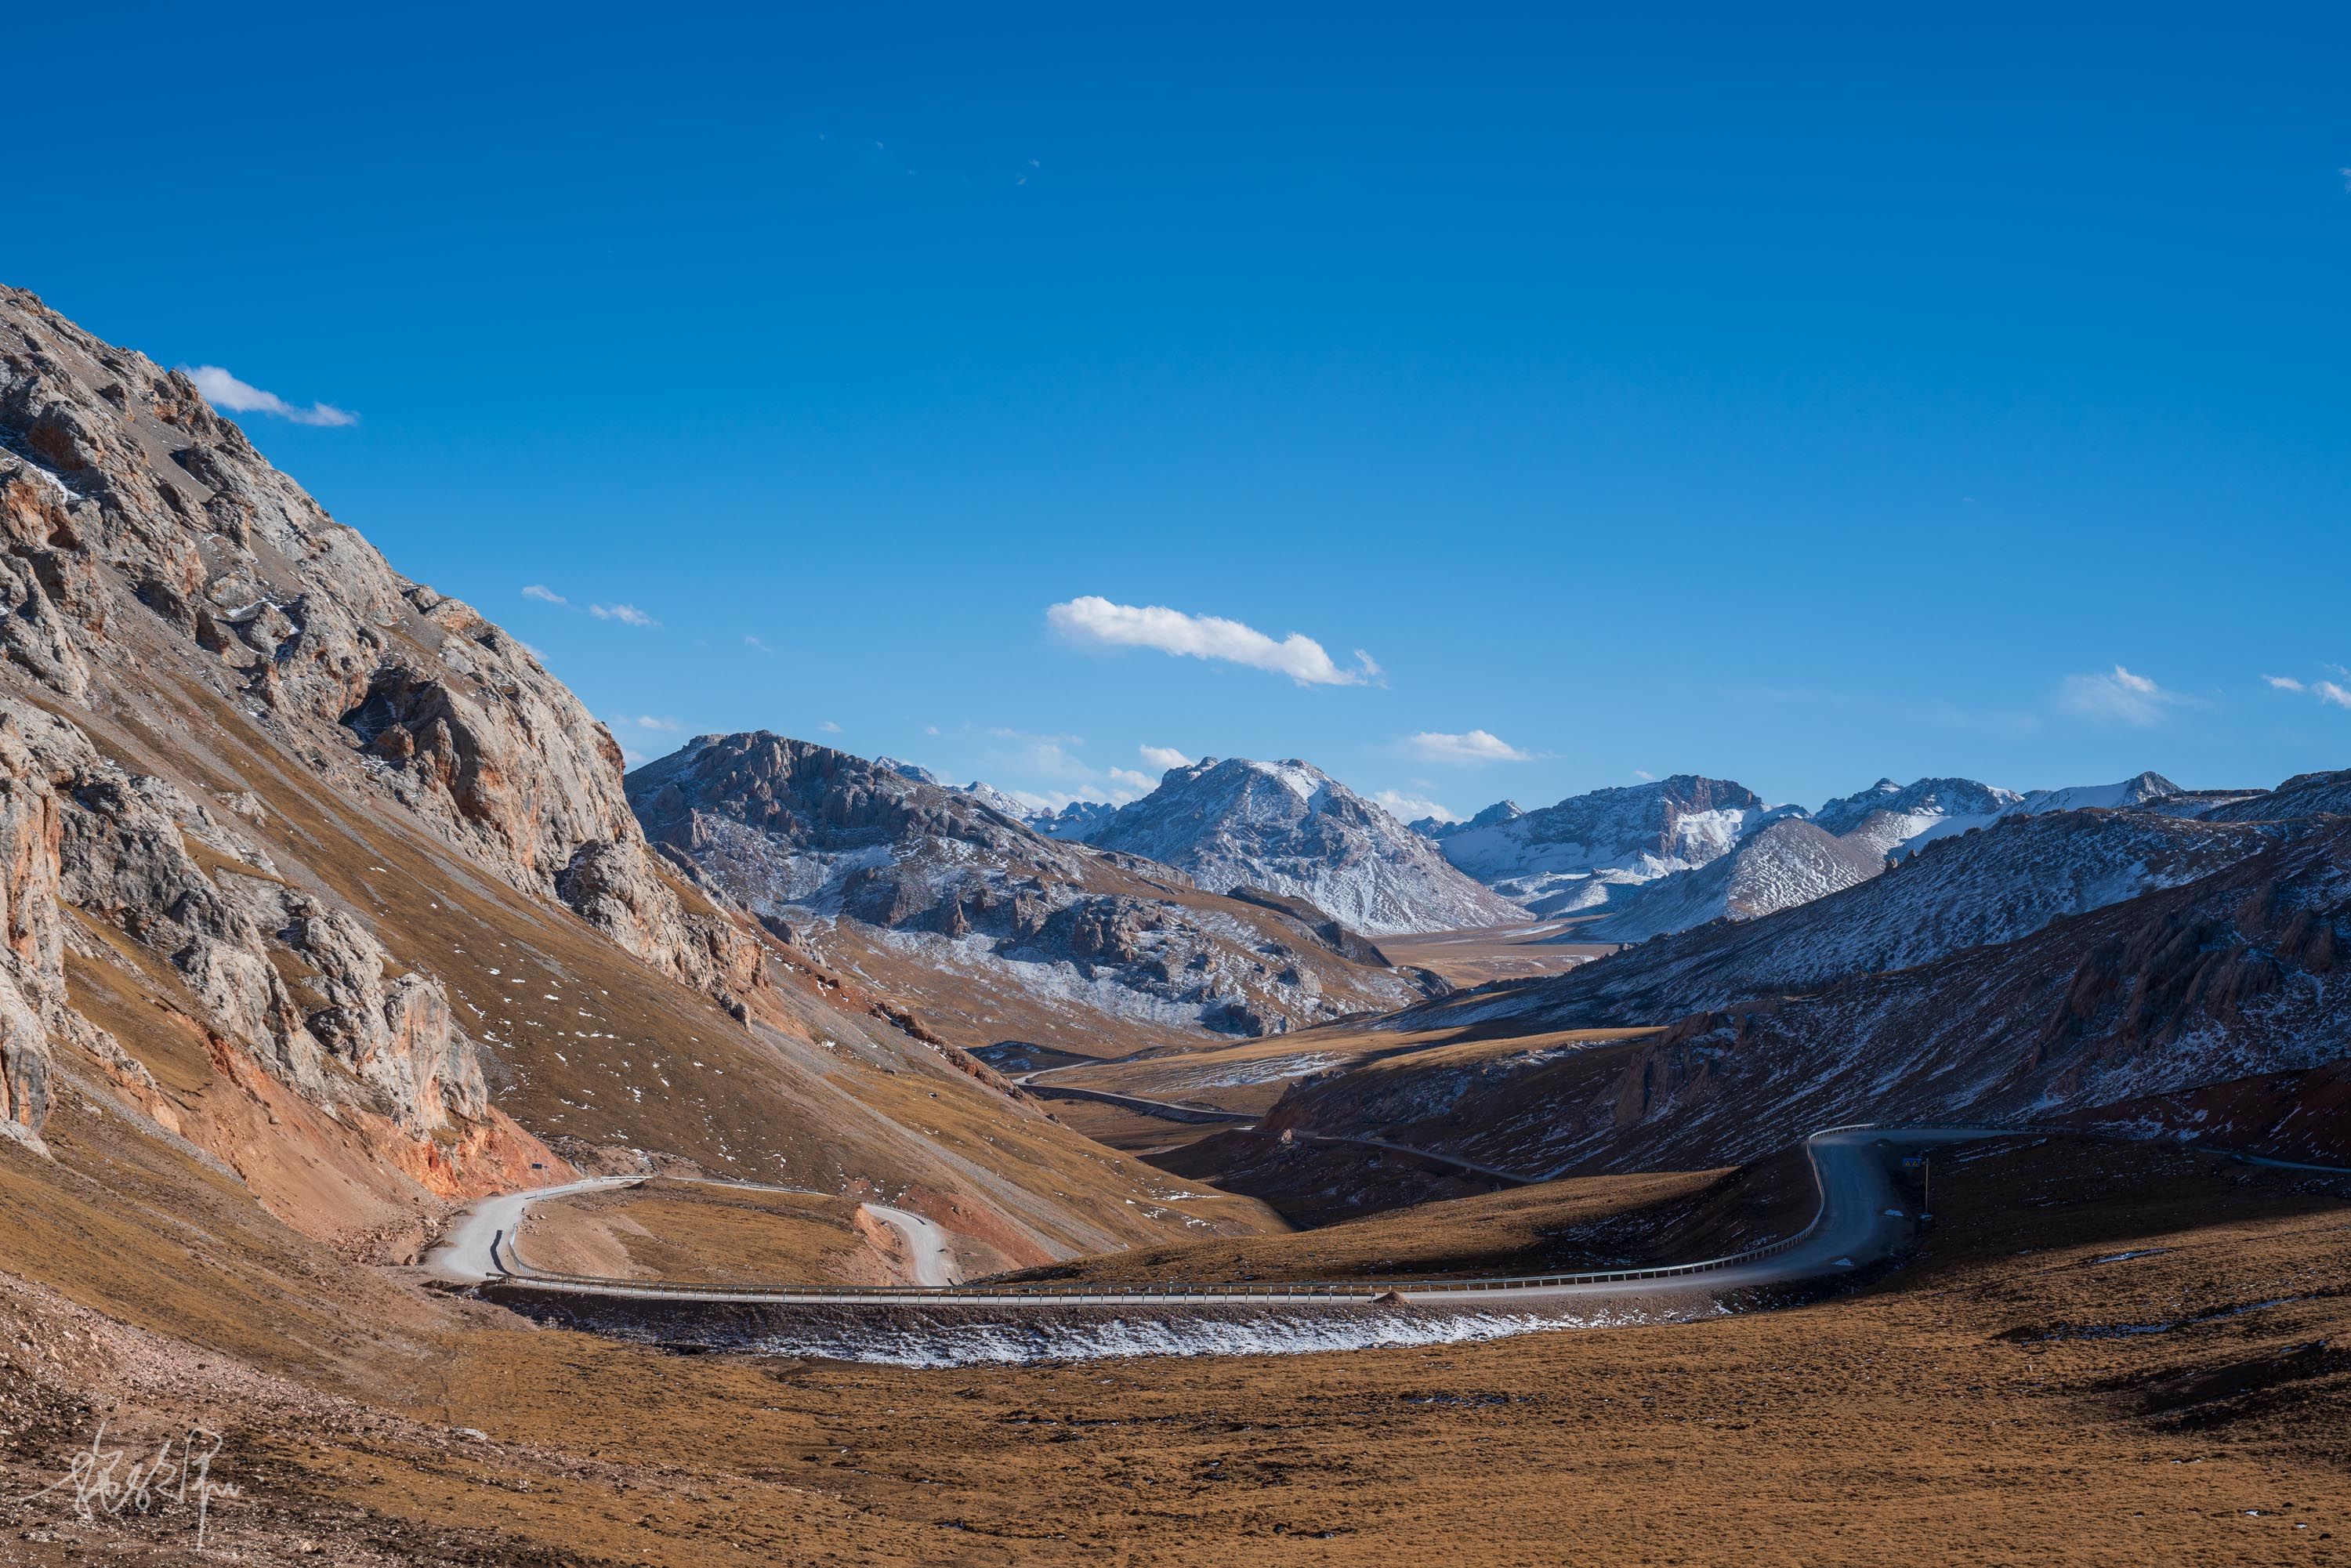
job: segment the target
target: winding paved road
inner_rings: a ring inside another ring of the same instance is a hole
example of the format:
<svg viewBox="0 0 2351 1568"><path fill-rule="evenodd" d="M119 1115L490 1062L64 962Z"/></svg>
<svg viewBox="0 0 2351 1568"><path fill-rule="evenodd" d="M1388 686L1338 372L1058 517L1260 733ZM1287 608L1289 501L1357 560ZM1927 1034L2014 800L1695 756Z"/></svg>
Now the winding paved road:
<svg viewBox="0 0 2351 1568"><path fill-rule="evenodd" d="M528 1277L532 1271L515 1256L514 1242L528 1207L545 1200L587 1192L636 1186L654 1178L649 1174L588 1178L566 1184L505 1194L477 1201L458 1214L422 1262L426 1272L451 1282L477 1283L502 1277ZM935 1289L956 1284L955 1263L946 1231L930 1219L911 1211L868 1201L861 1206L898 1231L905 1242L918 1288ZM813 1194L813 1189L673 1176L664 1180L740 1190Z"/></svg>
<svg viewBox="0 0 2351 1568"><path fill-rule="evenodd" d="M1820 1196L1815 1218L1796 1236L1739 1254L1665 1267L1557 1275L1448 1281L1380 1281L1116 1288L926 1283L915 1287L722 1286L564 1276L536 1270L516 1255L511 1239L524 1208L543 1198L643 1178L607 1178L487 1199L462 1217L433 1260L443 1277L527 1286L538 1291L617 1299L818 1304L968 1305L990 1308L1400 1301L1413 1304L1494 1306L1740 1289L1815 1279L1862 1267L1893 1254L1916 1226L1886 1168L1893 1152L1995 1137L2047 1135L2011 1129L1976 1127L1886 1128L1856 1126L1818 1132L1804 1141ZM907 1220L934 1234L937 1228L921 1217L868 1205L904 1231L918 1261L934 1243L904 1227Z"/></svg>

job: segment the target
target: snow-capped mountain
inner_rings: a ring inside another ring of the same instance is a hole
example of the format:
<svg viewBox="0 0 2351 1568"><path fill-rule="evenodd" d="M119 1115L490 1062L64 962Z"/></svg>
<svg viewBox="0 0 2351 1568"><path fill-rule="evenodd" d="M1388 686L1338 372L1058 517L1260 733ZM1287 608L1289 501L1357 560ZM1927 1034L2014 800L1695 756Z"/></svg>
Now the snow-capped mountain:
<svg viewBox="0 0 2351 1568"><path fill-rule="evenodd" d="M2209 798L2183 790L2157 772L2147 771L2115 783L2018 792L1962 778L1926 778L1903 786L1883 778L1867 789L1825 803L1812 820L1828 831L1887 856L1935 840L1962 834L2009 816L2032 815L2086 809L2157 810L2191 816L2233 795L2220 792Z"/></svg>
<svg viewBox="0 0 2351 1568"><path fill-rule="evenodd" d="M1652 1167L1666 1156L1692 1165L1747 1159L1809 1127L1851 1119L2094 1115L2098 1108L2256 1076L2282 1093L2277 1077L2342 1061L2349 993L2336 981L2351 927L2351 826L2341 816L2298 814L2325 798L2307 787L2283 789L2261 821L2187 821L2155 810L2011 812L1979 832L1935 840L1883 876L1766 917L1686 931L1634 947L1552 978L1484 989L1382 1020L1401 1032L1442 1026L1495 1040L1526 1036L1527 1049L1463 1061L1433 1054L1424 1070L1407 1054L1300 1084L1273 1111L1269 1128L1384 1137L1517 1170ZM1662 1031L1641 1040L1562 1050L1560 1031L1648 1026Z"/></svg>
<svg viewBox="0 0 2351 1568"><path fill-rule="evenodd" d="M1084 1045L1102 1040L1110 1019L1124 1027L1259 1034L1415 999L1427 986L1391 969L1383 955L1319 915L1203 893L1171 867L1044 838L997 804L1000 791L937 785L925 770L760 732L701 737L627 776L628 797L649 837L796 945L863 977L887 977L897 998L916 1000L937 1024L985 1045L1012 1033Z"/></svg>
<svg viewBox="0 0 2351 1568"><path fill-rule="evenodd" d="M1454 866L1541 915L1557 915L1611 906L1623 889L1708 864L1729 852L1740 839L1785 816L1802 816L1800 808L1771 808L1752 791L1732 781L1677 774L1661 780L1571 797L1552 806L1520 813L1503 801L1437 841L1444 855Z"/></svg>
<svg viewBox="0 0 2351 1568"><path fill-rule="evenodd" d="M1876 877L1886 868L1884 855L1865 844L1836 836L1799 817L1783 817L1738 842L1729 852L1698 868L1671 874L1618 892L1602 918L1578 926L1576 936L1590 939L1636 942L1724 919L1744 922L1808 903Z"/></svg>
<svg viewBox="0 0 2351 1568"><path fill-rule="evenodd" d="M2030 791L2014 809L2030 814L2085 809L2124 810L2147 808L2183 793L2180 788L2158 773L2147 771L2116 783Z"/></svg>
<svg viewBox="0 0 2351 1568"><path fill-rule="evenodd" d="M1381 809L1304 762L1207 758L1167 772L1154 793L1121 809L1089 841L1176 866L1210 891L1250 885L1306 899L1353 928L1373 936L1505 924L1524 918L1525 910L1456 870L1437 847Z"/></svg>
<svg viewBox="0 0 2351 1568"><path fill-rule="evenodd" d="M2022 804L2024 798L2016 792L1960 778L1927 778L1903 787L1883 777L1869 789L1823 804L1812 820L1825 831L1842 837L1854 837L1881 855L1922 840L1982 826Z"/></svg>

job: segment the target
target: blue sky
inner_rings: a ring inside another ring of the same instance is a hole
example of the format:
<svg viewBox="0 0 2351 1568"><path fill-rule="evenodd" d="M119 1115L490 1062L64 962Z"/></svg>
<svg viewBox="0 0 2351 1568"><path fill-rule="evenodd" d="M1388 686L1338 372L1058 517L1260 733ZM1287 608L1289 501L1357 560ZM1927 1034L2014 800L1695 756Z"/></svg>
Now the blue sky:
<svg viewBox="0 0 2351 1568"><path fill-rule="evenodd" d="M400 22L260 5L223 10L47 7L11 21L10 197L0 271L104 336L356 423L243 415L257 444L410 574L475 602L532 643L641 756L699 730L767 727L1046 795L1133 791L1167 753L1306 757L1358 787L1468 810L1693 770L1811 804L1889 774L1964 773L2021 789L2110 779L2147 767L2209 787L2351 765L2346 387L2351 147L2339 7L1687 7L1648 20L1598 7L921 8L402 11Z"/></svg>

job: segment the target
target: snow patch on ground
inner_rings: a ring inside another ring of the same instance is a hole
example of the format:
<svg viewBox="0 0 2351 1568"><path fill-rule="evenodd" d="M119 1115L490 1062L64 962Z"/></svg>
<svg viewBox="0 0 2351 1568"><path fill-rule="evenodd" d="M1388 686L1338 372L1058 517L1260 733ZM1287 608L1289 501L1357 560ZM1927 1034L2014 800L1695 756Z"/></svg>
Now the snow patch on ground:
<svg viewBox="0 0 2351 1568"><path fill-rule="evenodd" d="M1526 1333L1629 1326L1665 1320L1656 1312L1606 1309L1573 1314L1270 1312L1245 1320L1138 1317L1093 1322L1025 1317L985 1323L916 1322L765 1334L747 1348L751 1354L928 1368L1164 1355L1273 1355L1486 1342Z"/></svg>

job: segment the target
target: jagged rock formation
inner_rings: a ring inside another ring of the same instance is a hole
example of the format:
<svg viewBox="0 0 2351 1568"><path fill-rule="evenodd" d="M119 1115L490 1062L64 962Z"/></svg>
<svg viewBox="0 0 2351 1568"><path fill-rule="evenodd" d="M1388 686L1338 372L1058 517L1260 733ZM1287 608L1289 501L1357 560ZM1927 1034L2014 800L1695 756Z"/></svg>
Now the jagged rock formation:
<svg viewBox="0 0 2351 1568"><path fill-rule="evenodd" d="M940 786L920 771L763 733L703 737L629 775L629 794L653 841L804 947L881 940L925 961L935 976L962 967L1110 1019L1255 1035L1406 1000L1426 988L1393 972L1378 950L1319 910L1271 896L1223 898L1205 894L1181 873L1136 856L1046 839L975 790Z"/></svg>
<svg viewBox="0 0 2351 1568"><path fill-rule="evenodd" d="M1374 936L1507 924L1524 917L1525 910L1457 872L1427 841L1384 811L1305 763L1209 758L1168 771L1155 792L1122 809L1089 841L1174 865L1213 892L1249 885L1305 898L1351 928Z"/></svg>

